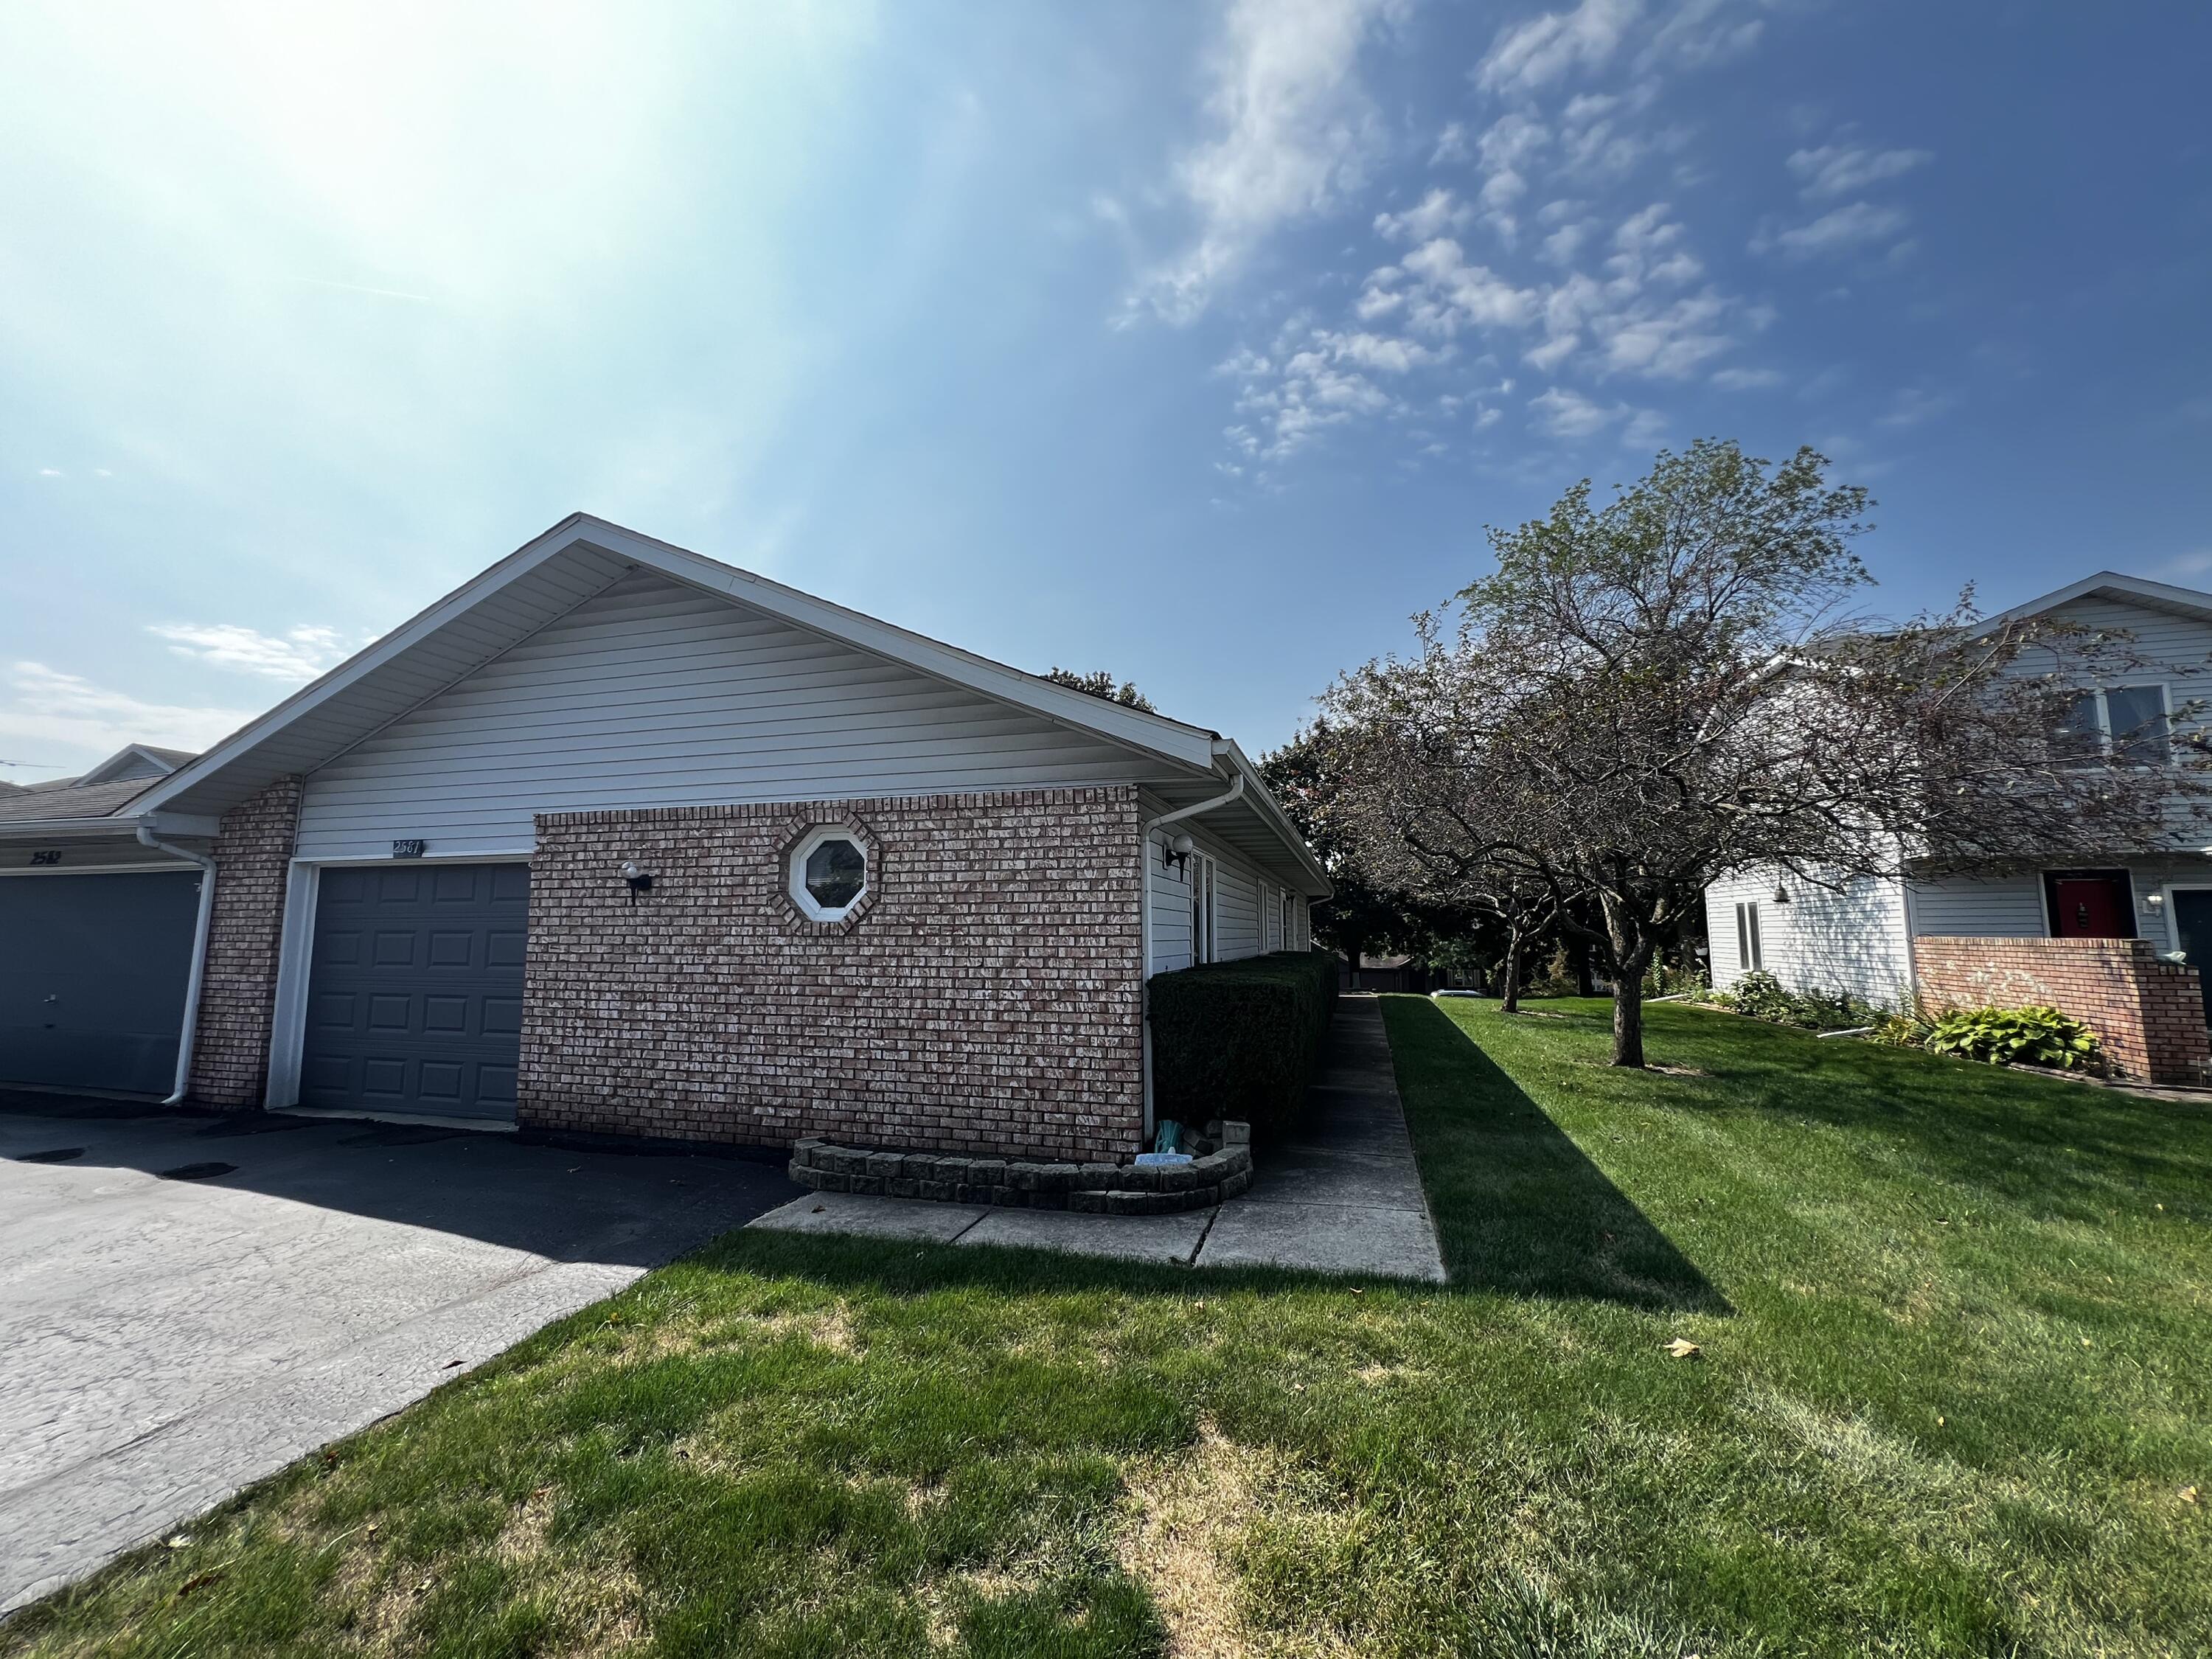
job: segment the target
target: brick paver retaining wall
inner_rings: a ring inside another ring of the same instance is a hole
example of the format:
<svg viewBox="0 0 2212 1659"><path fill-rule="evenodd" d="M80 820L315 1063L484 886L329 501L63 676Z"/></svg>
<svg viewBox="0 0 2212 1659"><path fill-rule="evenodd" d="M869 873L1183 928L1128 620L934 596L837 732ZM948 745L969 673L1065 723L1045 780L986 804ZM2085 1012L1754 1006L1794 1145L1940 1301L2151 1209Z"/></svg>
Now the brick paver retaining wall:
<svg viewBox="0 0 2212 1659"><path fill-rule="evenodd" d="M265 1097L272 1012L289 863L295 847L302 781L286 776L222 816L213 854L217 867L189 1093L198 1103L224 1107L258 1107Z"/></svg>
<svg viewBox="0 0 2212 1659"><path fill-rule="evenodd" d="M2033 1003L2050 1005L2091 1026L2102 1039L2109 1062L2120 1075L2156 1082L2202 1082L2205 1062L2211 1058L2197 969L2160 960L2150 941L2134 939L1938 936L1918 937L1912 942L1917 981L1923 998L1936 1007L2015 1006Z"/></svg>
<svg viewBox="0 0 2212 1659"><path fill-rule="evenodd" d="M1115 787L792 805L756 805L544 815L537 819L520 1085L520 1119L526 1126L779 1146L814 1136L877 1146L1085 1161L1120 1159L1138 1150L1142 1131L1138 807L1133 787ZM816 824L849 826L867 846L869 892L854 916L831 925L807 921L787 897L787 854ZM655 878L635 903L617 869L633 860Z"/></svg>

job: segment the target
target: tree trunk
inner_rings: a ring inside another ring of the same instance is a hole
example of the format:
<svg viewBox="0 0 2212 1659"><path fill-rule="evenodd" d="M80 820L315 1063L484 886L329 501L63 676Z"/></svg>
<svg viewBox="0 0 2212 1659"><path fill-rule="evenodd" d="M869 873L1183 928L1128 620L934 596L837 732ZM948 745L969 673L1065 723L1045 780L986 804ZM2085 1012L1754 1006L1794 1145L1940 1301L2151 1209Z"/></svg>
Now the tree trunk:
<svg viewBox="0 0 2212 1659"><path fill-rule="evenodd" d="M1613 1036L1612 1065L1641 1069L1645 1066L1642 975L1623 974L1617 978L1613 988Z"/></svg>
<svg viewBox="0 0 2212 1659"><path fill-rule="evenodd" d="M1501 971L1501 1012L1509 1014L1517 1013L1520 987L1520 972L1519 957L1522 940L1518 931L1509 933L1508 945Z"/></svg>
<svg viewBox="0 0 2212 1659"><path fill-rule="evenodd" d="M1635 915L1610 896L1602 902L1610 971L1613 978L1613 1066L1642 1068L1646 1065L1644 1041L1644 979L1653 950Z"/></svg>
<svg viewBox="0 0 2212 1659"><path fill-rule="evenodd" d="M1577 995L1587 998L1595 994L1588 940L1570 933L1565 942L1571 969L1576 981Z"/></svg>

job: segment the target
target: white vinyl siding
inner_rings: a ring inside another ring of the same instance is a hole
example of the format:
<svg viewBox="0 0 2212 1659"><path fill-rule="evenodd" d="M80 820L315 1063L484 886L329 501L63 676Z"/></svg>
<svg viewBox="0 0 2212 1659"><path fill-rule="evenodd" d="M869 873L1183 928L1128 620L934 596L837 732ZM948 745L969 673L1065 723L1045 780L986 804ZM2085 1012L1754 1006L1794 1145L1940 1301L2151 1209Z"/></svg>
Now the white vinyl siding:
<svg viewBox="0 0 2212 1659"><path fill-rule="evenodd" d="M1713 884L1705 895L1711 983L1725 990L1749 969L1740 944L1739 907L1757 905L1759 966L1793 990L1845 992L1869 1001L1892 1006L1900 1000L1910 978L1904 886L1896 878L1852 878L1840 881L1840 891L1814 884L1783 872L1756 869ZM1778 887L1790 892L1789 903L1774 902Z"/></svg>
<svg viewBox="0 0 2212 1659"><path fill-rule="evenodd" d="M2045 936L2049 932L2040 874L2027 872L1987 877L1954 875L1914 878L1911 884L1916 934L2024 938Z"/></svg>
<svg viewBox="0 0 2212 1659"><path fill-rule="evenodd" d="M1154 830L1146 851L1149 890L1152 899L1152 972L1167 972L1192 965L1190 875L1197 872L1203 860L1212 860L1214 886L1213 915L1216 934L1213 961L1236 960L1263 952L1259 926L1259 893L1263 878L1258 870L1231 848L1188 819ZM1179 872L1161 856L1162 843L1179 833L1190 833L1197 847L1185 872Z"/></svg>
<svg viewBox="0 0 2212 1659"><path fill-rule="evenodd" d="M433 855L528 849L535 812L1046 787L1140 781L1156 768L1129 751L653 574L632 574L310 775L301 810L298 855L308 859L384 855L395 838L423 838Z"/></svg>

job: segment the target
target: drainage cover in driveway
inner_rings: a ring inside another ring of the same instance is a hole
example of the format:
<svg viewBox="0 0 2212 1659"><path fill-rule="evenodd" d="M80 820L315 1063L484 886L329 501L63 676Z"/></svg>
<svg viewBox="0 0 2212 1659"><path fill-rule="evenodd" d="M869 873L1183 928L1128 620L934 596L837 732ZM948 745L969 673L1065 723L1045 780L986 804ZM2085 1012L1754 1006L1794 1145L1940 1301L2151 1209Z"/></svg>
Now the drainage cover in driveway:
<svg viewBox="0 0 2212 1659"><path fill-rule="evenodd" d="M185 1164L157 1172L159 1179L187 1181L206 1179L233 1173L239 1167L233 1164L220 1162L201 1162Z"/></svg>

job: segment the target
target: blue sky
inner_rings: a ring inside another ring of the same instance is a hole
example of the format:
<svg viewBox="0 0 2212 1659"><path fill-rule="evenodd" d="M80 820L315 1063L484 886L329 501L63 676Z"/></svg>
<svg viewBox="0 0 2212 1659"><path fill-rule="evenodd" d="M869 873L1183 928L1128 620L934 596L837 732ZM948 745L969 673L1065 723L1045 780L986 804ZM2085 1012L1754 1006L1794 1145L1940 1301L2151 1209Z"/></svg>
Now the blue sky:
<svg viewBox="0 0 2212 1659"><path fill-rule="evenodd" d="M19 782L80 767L128 738L204 744L573 509L584 508L1028 668L1105 666L1255 750L1285 738L1335 671L1405 641L1407 621L1486 568L1481 527L1536 514L1572 480L1633 477L1659 445L1729 434L1769 455L1812 441L1881 501L1864 551L1887 611L1941 604L1969 580L1997 607L2102 568L2212 586L2212 129L2202 113L2212 16L2200 7L1592 0L1565 9L1401 0L1271 0L1222 5L10 7L0 26L0 750Z"/></svg>

